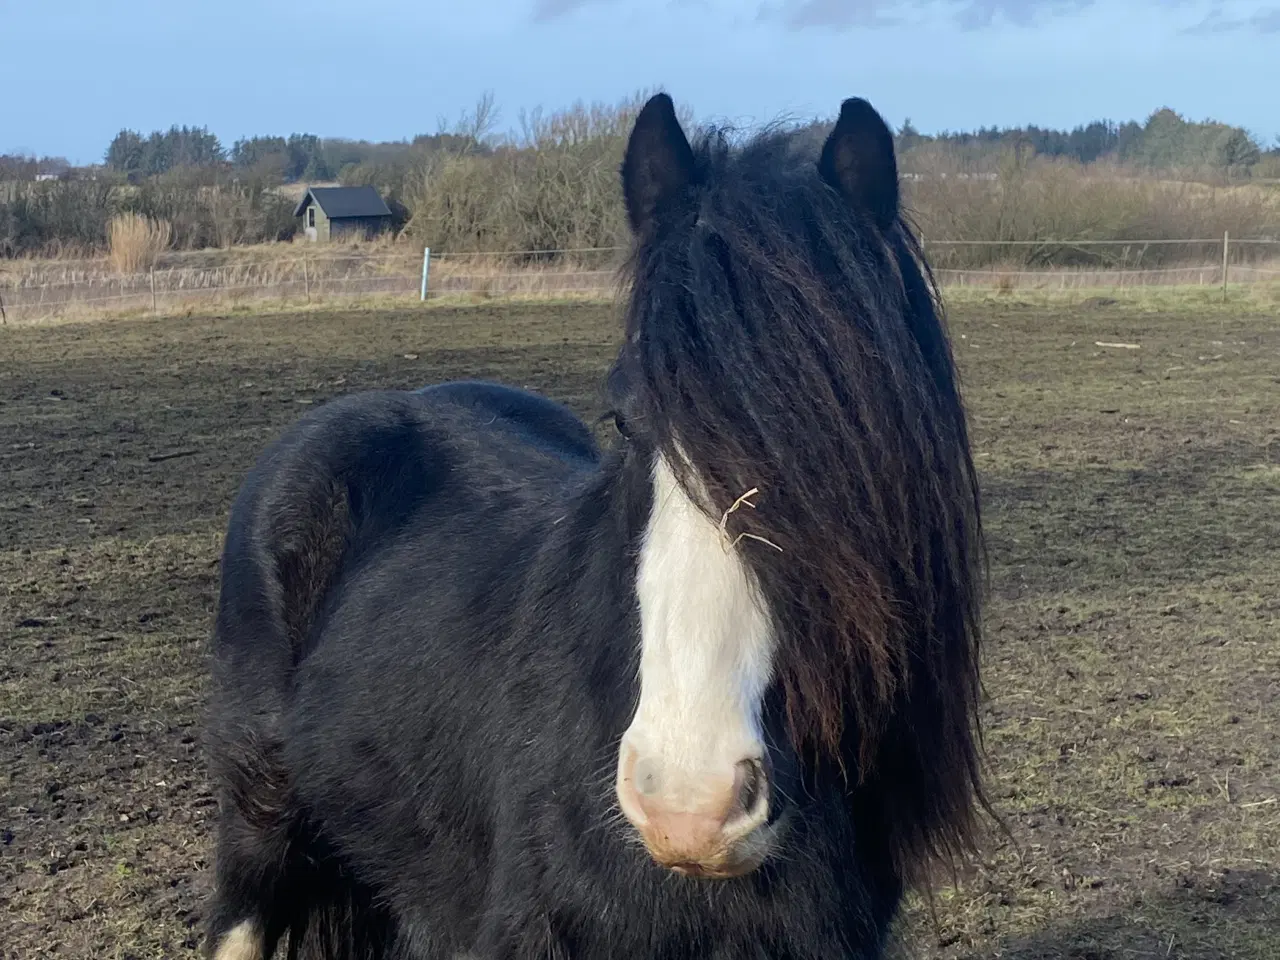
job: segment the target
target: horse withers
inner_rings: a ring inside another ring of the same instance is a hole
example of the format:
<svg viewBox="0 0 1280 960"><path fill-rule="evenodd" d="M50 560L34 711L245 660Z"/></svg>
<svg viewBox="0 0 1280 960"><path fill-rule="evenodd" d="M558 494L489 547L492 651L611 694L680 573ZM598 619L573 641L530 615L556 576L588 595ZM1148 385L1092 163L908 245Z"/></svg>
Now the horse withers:
<svg viewBox="0 0 1280 960"><path fill-rule="evenodd" d="M969 847L981 798L977 714L982 542L978 492L951 351L931 275L901 209L892 133L865 100L848 99L828 137L775 129L740 142L713 128L689 141L664 93L637 115L620 174L634 244L624 340L604 386L619 435L601 451L586 426L561 404L483 381L350 395L310 412L267 449L247 477L229 517L213 646L214 682L208 741L219 802L215 887L208 924L208 953L217 960L262 960L286 944L291 956L426 958L877 958L906 886Z"/></svg>

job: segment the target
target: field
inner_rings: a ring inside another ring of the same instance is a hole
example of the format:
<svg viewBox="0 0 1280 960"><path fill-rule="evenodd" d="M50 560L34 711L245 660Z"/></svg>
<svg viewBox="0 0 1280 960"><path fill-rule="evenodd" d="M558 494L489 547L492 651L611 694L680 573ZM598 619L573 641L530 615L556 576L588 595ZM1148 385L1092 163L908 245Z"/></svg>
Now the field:
<svg viewBox="0 0 1280 960"><path fill-rule="evenodd" d="M1216 306L1209 296L1133 302L965 297L952 303L953 332L973 418L991 542L991 597L984 662L991 793L1013 839L994 830L958 886L912 902L902 929L902 955L920 958L1224 958L1270 960L1280 955L1280 331L1273 306ZM212 316L0 328L0 769L0 958L179 958L195 956L209 861L209 827L214 809L200 750L208 630L217 589L221 530L238 481L261 446L309 406L348 391L461 377L494 377L546 391L589 415L617 333L608 307L582 303Z"/></svg>

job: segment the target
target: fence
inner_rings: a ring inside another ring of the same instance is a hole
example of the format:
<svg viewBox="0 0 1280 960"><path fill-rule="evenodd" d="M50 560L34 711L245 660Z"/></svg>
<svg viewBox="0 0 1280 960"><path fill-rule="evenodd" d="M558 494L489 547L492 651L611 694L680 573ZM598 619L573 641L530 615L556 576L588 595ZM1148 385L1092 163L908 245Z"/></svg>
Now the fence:
<svg viewBox="0 0 1280 960"><path fill-rule="evenodd" d="M121 276L105 261L13 261L0 265L0 319L32 321L64 315L141 312L164 313L275 302L286 305L317 304L373 298L392 301L503 298L596 297L616 293L622 248L445 254L408 248L299 253L296 247L282 247L280 254L266 248L174 254L146 273ZM1229 285L1280 283L1280 239L1236 239L1226 236L1214 239L1168 240L924 240L926 253L943 287L1060 290L1111 289L1188 285L1221 287L1225 296Z"/></svg>
<svg viewBox="0 0 1280 960"><path fill-rule="evenodd" d="M1222 237L1209 239L1091 240L960 240L924 241L928 259L943 286L1018 287L1037 289L1078 289L1162 286L1220 286L1225 296L1230 284L1280 282L1280 238L1235 239L1224 233ZM955 266L957 252L966 254L967 265Z"/></svg>

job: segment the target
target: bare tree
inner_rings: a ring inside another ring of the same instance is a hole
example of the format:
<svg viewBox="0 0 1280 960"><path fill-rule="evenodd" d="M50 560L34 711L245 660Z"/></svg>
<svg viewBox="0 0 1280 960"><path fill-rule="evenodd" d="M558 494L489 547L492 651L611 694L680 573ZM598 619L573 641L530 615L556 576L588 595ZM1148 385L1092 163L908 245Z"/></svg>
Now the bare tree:
<svg viewBox="0 0 1280 960"><path fill-rule="evenodd" d="M456 140L458 145L455 152L465 155L474 152L477 148L491 139L500 113L494 93L491 89L483 92L477 100L475 106L469 111L462 111L457 121L451 124L442 116L437 119L438 134L452 135Z"/></svg>

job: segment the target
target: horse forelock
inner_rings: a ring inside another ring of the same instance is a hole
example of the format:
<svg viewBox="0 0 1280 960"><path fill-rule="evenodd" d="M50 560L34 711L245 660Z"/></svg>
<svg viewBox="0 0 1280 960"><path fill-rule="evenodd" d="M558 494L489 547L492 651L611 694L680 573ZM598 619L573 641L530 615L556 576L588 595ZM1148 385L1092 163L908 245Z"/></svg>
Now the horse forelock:
<svg viewBox="0 0 1280 960"><path fill-rule="evenodd" d="M743 554L765 597L780 639L774 663L795 748L839 764L857 785L872 782L894 812L893 851L907 870L933 854L955 852L967 842L978 783L977 723L981 537L976 478L943 319L929 272L904 220L880 233L819 178L806 145L795 135L769 133L735 150L714 130L695 144L699 175L694 196L634 252L626 356L646 430L687 490Z"/></svg>

